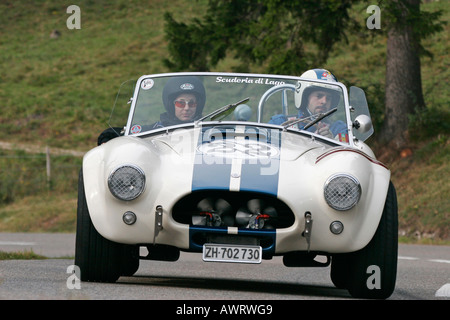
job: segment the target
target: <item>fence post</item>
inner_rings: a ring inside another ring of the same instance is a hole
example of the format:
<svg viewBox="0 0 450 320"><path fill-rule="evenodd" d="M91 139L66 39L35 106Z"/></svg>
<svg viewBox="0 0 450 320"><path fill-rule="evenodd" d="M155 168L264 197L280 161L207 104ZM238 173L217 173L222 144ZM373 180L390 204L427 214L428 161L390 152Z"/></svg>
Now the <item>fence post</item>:
<svg viewBox="0 0 450 320"><path fill-rule="evenodd" d="M46 146L46 163L47 181L47 185L50 190L51 187L51 167L50 154L50 150L48 146Z"/></svg>

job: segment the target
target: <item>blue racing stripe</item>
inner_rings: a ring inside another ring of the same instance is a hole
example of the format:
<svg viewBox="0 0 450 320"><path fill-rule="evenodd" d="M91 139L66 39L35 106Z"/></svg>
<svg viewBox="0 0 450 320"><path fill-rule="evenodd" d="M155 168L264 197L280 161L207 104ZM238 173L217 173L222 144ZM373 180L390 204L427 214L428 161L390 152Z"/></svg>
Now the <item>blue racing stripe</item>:
<svg viewBox="0 0 450 320"><path fill-rule="evenodd" d="M240 156L247 154L247 158L242 159L239 190L246 191L259 192L277 196L280 164L281 136L281 132L275 129L266 137L267 141L258 142L254 140L242 149L243 144L233 147L234 141L234 135L230 135L227 140L226 134L215 134L213 138L207 132L213 129L203 129L198 141L193 172L192 187L192 191L205 189L216 190L230 190L230 179L232 167L232 160L229 153L225 156L226 152L240 152ZM236 150L237 146L241 149ZM235 151L231 150L235 147Z"/></svg>
<svg viewBox="0 0 450 320"><path fill-rule="evenodd" d="M249 163L244 163L242 167L240 190L243 191L253 191L265 193L277 196L278 187L279 171L279 158L273 158L275 159L270 159L269 163L259 163L255 164Z"/></svg>
<svg viewBox="0 0 450 320"><path fill-rule="evenodd" d="M219 158L203 154L196 154L194 167L193 174L192 187L192 191L200 190L204 189L223 190L229 190L231 168L231 164L224 163L222 164L219 163Z"/></svg>
<svg viewBox="0 0 450 320"><path fill-rule="evenodd" d="M203 128L200 134L197 146L193 171L192 187L192 191L205 189L220 190L229 190L231 167L231 162L221 157L214 156L214 153L208 154L199 151L199 147L209 144L211 140L210 136L205 132L208 130Z"/></svg>
<svg viewBox="0 0 450 320"><path fill-rule="evenodd" d="M260 153L262 158L258 159L250 159L244 162L242 168L240 190L243 191L252 191L265 193L277 196L279 176L281 143L281 131L275 129L270 131L270 134L266 137L267 141L261 141Z"/></svg>

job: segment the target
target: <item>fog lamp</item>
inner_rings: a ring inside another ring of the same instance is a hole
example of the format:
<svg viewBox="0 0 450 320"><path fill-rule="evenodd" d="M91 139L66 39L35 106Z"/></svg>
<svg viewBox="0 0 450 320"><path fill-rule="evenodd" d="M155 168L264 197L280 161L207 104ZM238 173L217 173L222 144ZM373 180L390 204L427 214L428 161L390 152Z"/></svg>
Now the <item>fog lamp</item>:
<svg viewBox="0 0 450 320"><path fill-rule="evenodd" d="M129 211L128 211L123 214L123 222L128 225L131 225L135 223L137 219L136 215L133 212Z"/></svg>
<svg viewBox="0 0 450 320"><path fill-rule="evenodd" d="M342 223L343 222L337 221L333 221L330 225L330 231L334 234L339 234L343 232L344 227Z"/></svg>

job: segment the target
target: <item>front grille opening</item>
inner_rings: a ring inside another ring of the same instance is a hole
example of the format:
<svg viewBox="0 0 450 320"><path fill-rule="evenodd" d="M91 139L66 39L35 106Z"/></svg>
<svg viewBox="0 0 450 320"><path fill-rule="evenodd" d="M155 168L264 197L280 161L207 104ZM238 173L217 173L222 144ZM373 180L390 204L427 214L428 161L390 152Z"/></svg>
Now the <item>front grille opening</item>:
<svg viewBox="0 0 450 320"><path fill-rule="evenodd" d="M286 204L275 197L265 194L246 192L203 191L198 191L190 194L178 201L175 205L172 212L172 216L175 221L193 226L220 227L234 227L255 230L263 230L285 228L289 227L295 222L295 217L292 211Z"/></svg>

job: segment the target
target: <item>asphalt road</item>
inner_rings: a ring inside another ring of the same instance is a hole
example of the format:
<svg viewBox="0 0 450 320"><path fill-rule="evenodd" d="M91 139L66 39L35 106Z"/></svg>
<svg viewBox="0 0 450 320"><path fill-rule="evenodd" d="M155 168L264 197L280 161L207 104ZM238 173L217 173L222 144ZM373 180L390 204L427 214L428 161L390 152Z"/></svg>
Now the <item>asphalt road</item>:
<svg viewBox="0 0 450 320"><path fill-rule="evenodd" d="M121 277L116 284L77 282L70 270L73 264L75 236L71 234L0 233L0 250L8 252L30 250L50 258L43 260L8 260L0 261L0 299L17 300L106 300L132 300L136 299L151 300L175 300L180 304L175 306L173 312L190 312L180 300L231 300L264 301L267 314L271 300L347 300L351 299L346 290L341 290L334 287L329 276L329 268L286 268L280 258L265 260L259 265L254 265L202 262L200 254L182 253L180 260L175 262L142 261L138 272L132 277ZM396 288L390 300L450 300L450 246L400 245ZM205 308L191 311L206 312Z"/></svg>

